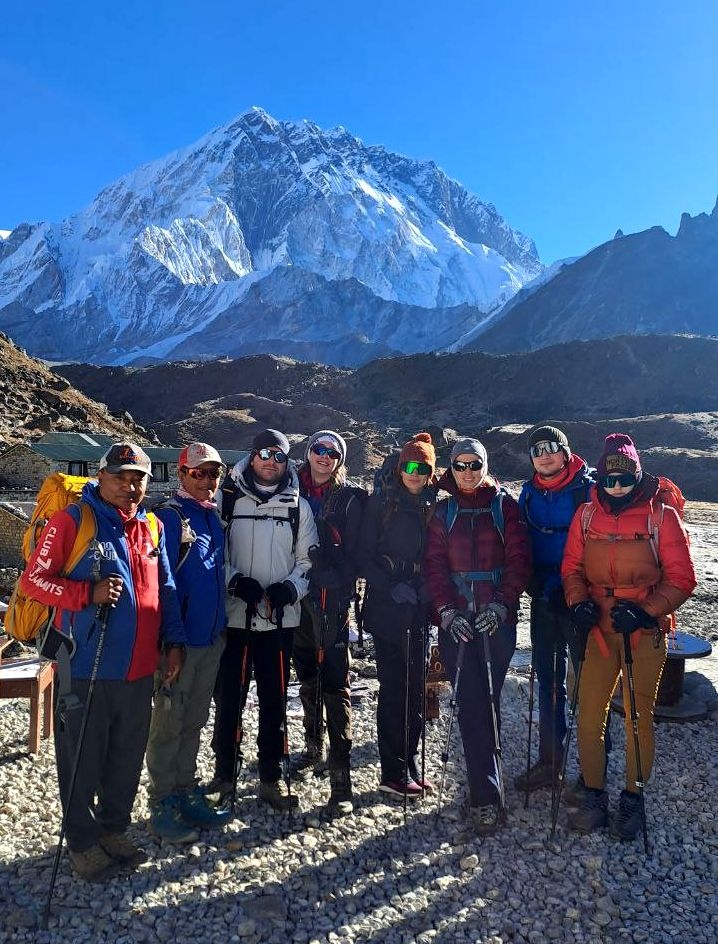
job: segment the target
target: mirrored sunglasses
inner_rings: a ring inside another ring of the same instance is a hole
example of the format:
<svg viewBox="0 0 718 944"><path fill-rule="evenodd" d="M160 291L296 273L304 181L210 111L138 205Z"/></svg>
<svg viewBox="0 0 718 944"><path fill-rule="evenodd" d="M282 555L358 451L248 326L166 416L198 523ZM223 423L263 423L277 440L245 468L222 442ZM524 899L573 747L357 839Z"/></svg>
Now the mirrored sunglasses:
<svg viewBox="0 0 718 944"><path fill-rule="evenodd" d="M551 454L555 454L561 451L562 447L558 442L552 441L542 441L530 447L529 452L531 458L538 458L544 453Z"/></svg>
<svg viewBox="0 0 718 944"><path fill-rule="evenodd" d="M218 480L224 474L225 468L222 466L212 469L194 468L191 469L186 467L183 470L191 477L196 480L201 480L205 479Z"/></svg>
<svg viewBox="0 0 718 944"><path fill-rule="evenodd" d="M480 471L483 467L483 462L480 458L475 460L466 461L454 460L452 463L452 468L458 472L463 472L469 470L473 472Z"/></svg>
<svg viewBox="0 0 718 944"><path fill-rule="evenodd" d="M328 456L330 459L337 460L341 459L341 453L334 448L318 443L314 443L311 448L311 451L318 456Z"/></svg>
<svg viewBox="0 0 718 944"><path fill-rule="evenodd" d="M255 451L255 453L262 461L272 460L279 464L283 464L287 462L288 456L283 451L270 449L265 447Z"/></svg>
<svg viewBox="0 0 718 944"><path fill-rule="evenodd" d="M636 484L637 480L635 475L631 473L617 473L615 474L609 474L602 477L601 482L604 488L626 487L631 486Z"/></svg>
<svg viewBox="0 0 718 944"><path fill-rule="evenodd" d="M403 471L410 475L416 474L419 475L430 475L432 472L432 468L429 464L417 461L407 461L401 465L401 471Z"/></svg>

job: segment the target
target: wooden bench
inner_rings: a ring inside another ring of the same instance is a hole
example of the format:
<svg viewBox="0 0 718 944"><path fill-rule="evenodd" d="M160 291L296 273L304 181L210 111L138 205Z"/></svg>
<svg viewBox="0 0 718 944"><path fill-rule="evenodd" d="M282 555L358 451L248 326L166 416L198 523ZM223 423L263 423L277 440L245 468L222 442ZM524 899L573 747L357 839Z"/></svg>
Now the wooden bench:
<svg viewBox="0 0 718 944"><path fill-rule="evenodd" d="M40 706L41 700L43 711L42 738L49 738L53 732L53 686L54 674L53 663L37 658L27 657L0 662L0 698L30 698L30 726L28 742L30 753L39 753L41 732L40 727Z"/></svg>

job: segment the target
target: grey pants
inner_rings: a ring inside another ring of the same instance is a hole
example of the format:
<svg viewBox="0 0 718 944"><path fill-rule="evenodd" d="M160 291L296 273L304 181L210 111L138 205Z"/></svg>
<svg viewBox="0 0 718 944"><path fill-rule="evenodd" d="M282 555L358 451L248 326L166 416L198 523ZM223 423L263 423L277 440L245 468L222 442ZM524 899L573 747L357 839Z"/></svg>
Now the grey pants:
<svg viewBox="0 0 718 944"><path fill-rule="evenodd" d="M196 783L196 762L199 749L201 733L208 719L211 701L220 660L225 644L224 636L219 636L210 647L187 647L186 659L178 680L172 688L170 697L156 692L150 730L146 758L150 782L149 793L152 801L158 801L171 794L189 792ZM154 688L159 689L161 677L158 673Z"/></svg>

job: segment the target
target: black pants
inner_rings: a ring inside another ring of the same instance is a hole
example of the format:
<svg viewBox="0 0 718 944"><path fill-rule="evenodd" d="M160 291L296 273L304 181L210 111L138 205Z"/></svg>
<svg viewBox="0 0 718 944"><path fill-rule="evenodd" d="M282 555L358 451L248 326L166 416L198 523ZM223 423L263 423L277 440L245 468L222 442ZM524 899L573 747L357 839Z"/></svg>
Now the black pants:
<svg viewBox="0 0 718 944"><path fill-rule="evenodd" d="M339 628L327 633L324 641L324 657L321 670L321 689L329 742L328 765L330 769L340 769L349 767L352 742L352 718L349 679L348 610L340 615ZM295 637L293 655L295 669L300 685L300 697L303 706L306 744L319 746L323 741L323 722L317 718L318 676L318 647L314 642L314 629L312 613L303 605L300 628Z"/></svg>
<svg viewBox="0 0 718 944"><path fill-rule="evenodd" d="M397 633L397 639L388 639L374 635L375 655L379 685L377 712L377 730L382 782L403 781L405 773L405 738L408 733L408 774L413 777L419 774L417 767L417 752L422 725L423 691L425 652L421 627L414 627L411 631L407 647L407 632ZM407 657L409 670L408 679L408 720L405 721L407 666Z"/></svg>
<svg viewBox="0 0 718 944"><path fill-rule="evenodd" d="M256 631L229 627L227 631L227 643L221 659L215 693L216 709L212 745L215 755L215 774L223 780L233 780L235 748L240 706L243 712L252 671L256 681L259 706L258 755L259 776L261 781L276 782L281 776L281 759L284 752L283 730L286 695L294 630L290 628ZM244 688L241 681L245 649L247 653ZM283 680L280 672L280 664L284 673Z"/></svg>
<svg viewBox="0 0 718 944"><path fill-rule="evenodd" d="M499 801L497 761L488 684L488 673L482 636L478 635L469 643L465 643L463 663L459 681L458 692L454 692L458 707L458 719L465 756L470 802L472 806L495 804ZM501 691L516 644L516 625L503 625L489 637L489 643L494 701L500 735L500 701ZM442 659L453 685L456 672L458 645L446 631L439 631L439 643Z"/></svg>
<svg viewBox="0 0 718 944"><path fill-rule="evenodd" d="M72 680L71 690L79 699L83 707L68 712L55 729L55 746L60 794L63 807L67 814L66 833L69 849L81 853L96 844L101 835L124 832L130 823L131 811L137 792L150 725L153 678L149 677L133 681L99 680L95 682L74 789L70 799L69 790L89 684L88 680Z"/></svg>

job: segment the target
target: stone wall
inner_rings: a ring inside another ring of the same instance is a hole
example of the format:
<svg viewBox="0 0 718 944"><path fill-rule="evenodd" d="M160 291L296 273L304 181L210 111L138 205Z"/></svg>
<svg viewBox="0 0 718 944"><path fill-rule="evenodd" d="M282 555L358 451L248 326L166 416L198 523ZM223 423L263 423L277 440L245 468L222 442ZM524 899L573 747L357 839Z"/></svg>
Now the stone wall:
<svg viewBox="0 0 718 944"><path fill-rule="evenodd" d="M8 450L0 456L0 489L4 486L15 488L29 488L37 490L49 473L57 471L66 471L66 464L58 464L35 452L28 446L22 444Z"/></svg>
<svg viewBox="0 0 718 944"><path fill-rule="evenodd" d="M0 506L0 566L23 567L22 552L22 541L23 535L28 525L28 520Z"/></svg>

